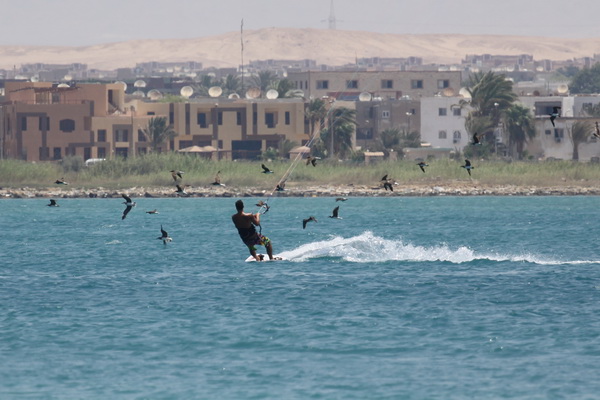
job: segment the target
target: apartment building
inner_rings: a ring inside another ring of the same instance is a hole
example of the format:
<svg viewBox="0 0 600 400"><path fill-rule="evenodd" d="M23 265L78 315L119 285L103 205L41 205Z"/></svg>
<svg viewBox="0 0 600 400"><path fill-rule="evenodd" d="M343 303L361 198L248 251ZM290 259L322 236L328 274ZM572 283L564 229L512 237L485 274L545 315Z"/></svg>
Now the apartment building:
<svg viewBox="0 0 600 400"><path fill-rule="evenodd" d="M237 99L207 98L192 102L178 103L165 103L137 100L126 103L123 84L79 84L72 87L44 82L6 82L6 101L0 105L0 144L2 157L31 161L46 161L59 160L66 156L79 156L86 160L92 158L130 157L150 151L151 146L146 131L151 117L165 117L176 134L175 138L161 146L158 151L176 151L192 146L211 146L217 149L214 158L254 158L269 147L278 148L284 139L303 144L310 139L308 124L304 117L305 102L301 99Z"/></svg>
<svg viewBox="0 0 600 400"><path fill-rule="evenodd" d="M368 91L374 98L389 99L414 98L429 97L444 92L448 95L457 94L461 86L461 71L357 71L353 72L347 71L308 71L306 72L288 72L288 79L295 84L296 89L303 90L306 98L332 97L341 100L358 100L360 93Z"/></svg>

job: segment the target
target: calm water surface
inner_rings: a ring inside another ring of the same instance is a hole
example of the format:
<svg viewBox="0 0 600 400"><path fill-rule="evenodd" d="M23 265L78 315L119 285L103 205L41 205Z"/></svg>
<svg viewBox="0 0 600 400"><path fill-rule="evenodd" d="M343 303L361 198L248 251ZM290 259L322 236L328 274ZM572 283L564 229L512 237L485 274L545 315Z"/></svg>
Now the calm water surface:
<svg viewBox="0 0 600 400"><path fill-rule="evenodd" d="M288 261L268 263L243 263L248 254L231 222L235 199L135 199L139 205L122 221L122 199L59 199L60 208L46 207L48 199L1 200L0 293L0 399L528 399L600 399L600 304L599 197L430 197L424 198L352 198L341 204L330 198L275 198L263 220L263 231ZM161 223L174 240L165 247L159 239ZM319 220L302 229L302 219L312 215ZM340 220L327 218L335 206L340 205ZM247 211L255 211L254 199L247 198ZM156 207L160 215L145 214Z"/></svg>

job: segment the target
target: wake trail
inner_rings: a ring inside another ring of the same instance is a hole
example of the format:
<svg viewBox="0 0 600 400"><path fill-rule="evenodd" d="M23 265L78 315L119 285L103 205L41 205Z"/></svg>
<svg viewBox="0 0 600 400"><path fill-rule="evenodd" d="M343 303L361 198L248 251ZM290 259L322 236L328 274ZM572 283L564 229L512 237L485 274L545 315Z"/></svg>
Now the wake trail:
<svg viewBox="0 0 600 400"><path fill-rule="evenodd" d="M401 240L390 240L375 235L368 231L359 235L347 238L335 237L328 240L313 242L302 245L295 249L280 253L281 256L290 261L300 262L318 258L337 258L348 262L365 263L397 261L422 262L430 262L434 261L447 262L458 264L471 262L479 260L487 260L497 262L525 262L543 265L585 264L594 263L600 264L600 260L560 260L534 254L487 253L475 251L469 247L463 246L453 248L445 244L428 247L405 243Z"/></svg>

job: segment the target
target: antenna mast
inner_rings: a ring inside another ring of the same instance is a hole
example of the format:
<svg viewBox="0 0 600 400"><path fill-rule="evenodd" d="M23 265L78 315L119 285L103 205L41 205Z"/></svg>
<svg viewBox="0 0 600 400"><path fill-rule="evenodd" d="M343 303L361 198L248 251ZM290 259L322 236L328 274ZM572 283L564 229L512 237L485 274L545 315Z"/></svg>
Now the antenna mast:
<svg viewBox="0 0 600 400"><path fill-rule="evenodd" d="M328 19L329 27L330 30L336 30L336 20L334 12L334 4L333 0L331 0L330 7L330 14Z"/></svg>
<svg viewBox="0 0 600 400"><path fill-rule="evenodd" d="M242 93L244 90L244 61L243 54L244 50L243 35L243 18L241 21L241 27L240 32L241 32L240 36L241 42L241 87Z"/></svg>

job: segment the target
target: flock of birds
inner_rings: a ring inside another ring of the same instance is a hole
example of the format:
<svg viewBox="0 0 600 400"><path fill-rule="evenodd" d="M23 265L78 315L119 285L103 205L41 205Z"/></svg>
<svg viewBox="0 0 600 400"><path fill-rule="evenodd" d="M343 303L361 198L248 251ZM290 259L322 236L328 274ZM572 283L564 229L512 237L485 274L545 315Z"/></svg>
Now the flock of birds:
<svg viewBox="0 0 600 400"><path fill-rule="evenodd" d="M175 183L176 191L176 195L186 197L190 195L184 190L191 185L181 185L184 172L179 170L171 170L170 173ZM121 219L124 220L137 203L131 199L128 195L122 194L125 206ZM386 174L381 179L382 187L387 191L393 191L393 185L398 184ZM172 240L161 224L161 236L158 237L165 245ZM550 121L555 127L555 119L560 116L560 107L553 107L553 111L550 115ZM320 157L314 157L309 155L305 160L307 166L311 165L315 168ZM470 160L465 159L465 164L461 166L471 177L471 170L475 169ZM482 135L474 133L470 144L475 146L482 145L481 141ZM227 186L221 182L220 170L215 175L213 186ZM302 220L304 230L309 222L318 222L314 215ZM262 200L255 204L262 209L265 209L264 214L268 211L270 207L267 203ZM261 166L263 174L272 174L275 172L263 163ZM340 219L339 214L339 205L333 209L332 214L329 218ZM424 174L429 164L421 161L416 164ZM275 191L285 191L285 179L277 184ZM600 127L596 121L593 136L600 139ZM47 206L52 207L60 207L55 199L50 199ZM58 185L68 185L64 178L60 178L54 182ZM158 214L158 210L154 209L145 212L148 214ZM343 197L337 197L336 201L345 201L348 199Z"/></svg>

